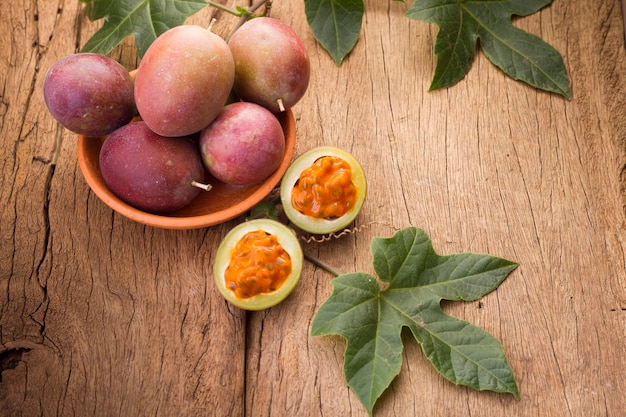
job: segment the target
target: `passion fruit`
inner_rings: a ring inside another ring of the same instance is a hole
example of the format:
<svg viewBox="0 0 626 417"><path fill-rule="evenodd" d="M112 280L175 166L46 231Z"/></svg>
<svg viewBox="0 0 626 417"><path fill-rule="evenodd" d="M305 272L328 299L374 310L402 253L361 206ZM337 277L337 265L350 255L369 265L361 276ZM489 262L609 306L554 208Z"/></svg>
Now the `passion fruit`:
<svg viewBox="0 0 626 417"><path fill-rule="evenodd" d="M294 232L286 226L274 220L266 219L255 219L240 224L232 229L222 241L218 249L214 266L214 276L218 289L227 301L240 308L247 310L260 310L269 308L283 301L292 291L299 281L303 263L303 253L299 242Z"/></svg>
<svg viewBox="0 0 626 417"><path fill-rule="evenodd" d="M366 180L362 167L352 155L342 149L326 146L312 149L303 154L294 161L288 169L283 177L280 189L281 202L286 215L295 226L307 232L314 234L327 234L341 230L349 225L359 213L366 197Z"/></svg>

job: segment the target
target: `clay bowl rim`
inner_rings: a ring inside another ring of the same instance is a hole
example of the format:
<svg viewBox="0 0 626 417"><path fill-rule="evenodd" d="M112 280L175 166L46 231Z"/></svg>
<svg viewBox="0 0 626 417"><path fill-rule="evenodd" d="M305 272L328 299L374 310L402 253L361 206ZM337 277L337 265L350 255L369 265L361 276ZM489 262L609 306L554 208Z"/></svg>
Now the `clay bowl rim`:
<svg viewBox="0 0 626 417"><path fill-rule="evenodd" d="M229 221L248 211L263 200L278 185L291 162L295 150L296 134L295 119L292 110L288 109L276 115L282 126L285 136L285 153L279 167L262 183L252 186L228 186L212 178L208 181L215 187L207 194L224 187L228 189L227 195L241 196L234 199L233 204L208 213L185 215L185 208L177 212L165 215L148 213L133 207L118 198L105 184L99 169L99 162L97 156L105 138L91 138L79 135L77 144L78 160L82 174L90 188L101 201L116 212L131 220L146 225L166 229L195 229L213 226Z"/></svg>

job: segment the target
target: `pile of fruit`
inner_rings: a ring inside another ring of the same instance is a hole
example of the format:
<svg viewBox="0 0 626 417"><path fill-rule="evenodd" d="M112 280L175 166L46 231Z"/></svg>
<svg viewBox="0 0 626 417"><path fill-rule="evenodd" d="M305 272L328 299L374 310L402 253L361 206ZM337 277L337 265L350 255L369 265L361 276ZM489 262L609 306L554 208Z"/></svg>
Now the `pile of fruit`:
<svg viewBox="0 0 626 417"><path fill-rule="evenodd" d="M63 58L49 69L44 84L44 97L50 113L68 130L87 137L106 137L100 152L100 168L103 179L111 191L128 204L146 212L164 214L179 210L188 204L203 190L210 190L210 184L205 184L206 172L225 184L248 185L259 183L272 174L280 164L285 152L285 139L282 127L275 114L289 109L302 98L309 84L310 70L309 58L302 42L291 28L275 18L258 17L248 21L235 32L228 42L208 29L193 25L177 26L160 35L147 50L133 77L118 63L107 56L91 53L79 53Z"/></svg>
<svg viewBox="0 0 626 417"><path fill-rule="evenodd" d="M91 53L78 53L60 60L48 72L44 85L44 97L51 114L67 129L85 137L106 137L99 152L99 168L107 187L122 200L134 207L150 213L165 214L177 211L191 203L202 190L210 192L211 185L204 183L208 173L221 182L235 186L257 184L271 175L281 163L285 154L285 138L283 128L276 115L289 109L302 98L309 84L310 64L304 45L292 29L278 20L270 17L255 17L244 24L226 41L210 30L194 25L177 26L160 35L147 50L136 71L130 74L118 63L107 56ZM228 301L244 309L255 310L271 307L288 296L298 282L302 268L303 254L297 237L290 227L271 219L258 219L245 222L234 228L222 242L215 257L214 274L217 287ZM304 153L291 164L282 178L280 198L285 213L294 226L313 234L329 234L344 228L356 218L365 199L366 185L362 167L348 152L332 147L319 147Z"/></svg>

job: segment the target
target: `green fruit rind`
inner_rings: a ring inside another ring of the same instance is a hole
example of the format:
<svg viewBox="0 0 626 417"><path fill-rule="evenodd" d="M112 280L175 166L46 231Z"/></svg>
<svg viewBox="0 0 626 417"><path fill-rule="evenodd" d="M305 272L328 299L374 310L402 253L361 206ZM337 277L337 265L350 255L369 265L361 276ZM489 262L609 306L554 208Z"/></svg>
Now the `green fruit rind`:
<svg viewBox="0 0 626 417"><path fill-rule="evenodd" d="M305 152L294 161L286 172L281 182L280 193L281 200L286 216L300 229L313 234L326 234L336 232L345 228L357 217L365 200L367 189L364 171L358 161L349 153L339 148L328 146L323 146ZM291 203L291 196L293 188L299 178L301 172L309 167L318 159L325 156L335 156L344 160L350 165L352 172L352 181L357 188L358 195L355 206L342 216L332 220L316 218L305 215L296 210Z"/></svg>
<svg viewBox="0 0 626 417"><path fill-rule="evenodd" d="M255 219L240 224L232 229L221 242L217 252L213 270L215 281L220 292L227 301L239 308L253 311L266 309L276 305L285 299L295 288L299 281L303 265L303 252L297 237L291 229L279 222L269 219ZM277 237L280 244L290 256L292 265L291 273L280 288L270 293L264 293L245 299L239 298L226 286L225 277L225 272L230 262L230 252L246 234L258 230L262 230Z"/></svg>

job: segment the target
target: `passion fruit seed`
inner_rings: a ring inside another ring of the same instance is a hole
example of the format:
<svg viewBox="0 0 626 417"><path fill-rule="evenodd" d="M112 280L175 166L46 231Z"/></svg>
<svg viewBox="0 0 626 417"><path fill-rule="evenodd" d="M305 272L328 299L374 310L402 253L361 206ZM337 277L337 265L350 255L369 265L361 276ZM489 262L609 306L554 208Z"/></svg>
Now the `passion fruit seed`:
<svg viewBox="0 0 626 417"><path fill-rule="evenodd" d="M281 184L281 201L287 216L296 226L305 231L315 234L324 234L336 232L348 226L356 217L360 211L366 196L366 181L362 168L352 155L340 149L332 147L320 147L309 151L299 157L286 172Z"/></svg>
<svg viewBox="0 0 626 417"><path fill-rule="evenodd" d="M231 230L223 240L218 249L214 266L214 277L221 294L233 305L246 310L260 310L276 305L288 296L298 283L303 263L303 254L299 241L291 229L276 221L268 219L257 219L242 223Z"/></svg>

